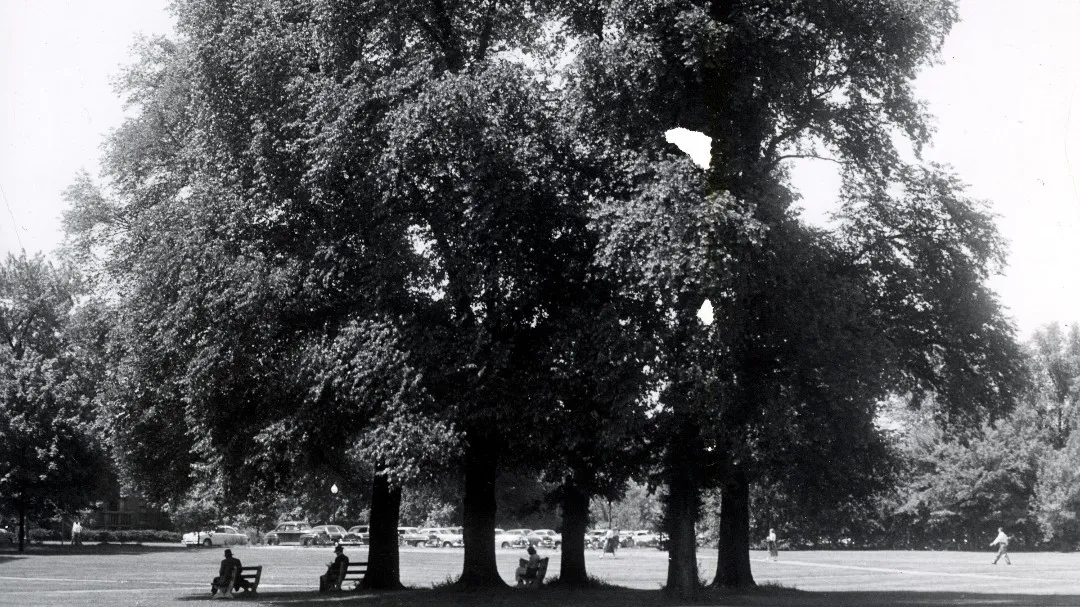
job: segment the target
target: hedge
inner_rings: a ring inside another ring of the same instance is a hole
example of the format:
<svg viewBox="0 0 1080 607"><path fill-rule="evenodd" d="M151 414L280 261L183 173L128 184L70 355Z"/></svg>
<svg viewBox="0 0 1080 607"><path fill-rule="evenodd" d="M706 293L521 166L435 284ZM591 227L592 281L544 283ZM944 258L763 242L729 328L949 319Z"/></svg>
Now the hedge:
<svg viewBox="0 0 1080 607"><path fill-rule="evenodd" d="M152 542L179 543L182 538L181 533L172 531L158 530L122 530L84 529L81 534L81 541L89 543L137 543ZM39 543L45 541L58 541L71 539L68 533L62 539L60 530L48 530L39 528L29 529L29 537L30 541Z"/></svg>

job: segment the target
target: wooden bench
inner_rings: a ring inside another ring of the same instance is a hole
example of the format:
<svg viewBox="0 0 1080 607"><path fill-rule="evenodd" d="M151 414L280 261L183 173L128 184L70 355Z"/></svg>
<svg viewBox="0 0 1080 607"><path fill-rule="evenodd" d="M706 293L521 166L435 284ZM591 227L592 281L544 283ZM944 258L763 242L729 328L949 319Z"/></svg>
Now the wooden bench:
<svg viewBox="0 0 1080 607"><path fill-rule="evenodd" d="M526 572L522 579L521 584L527 587L537 587L542 585L545 576L549 561L549 557L544 557L539 560L538 566L532 576L529 575L528 564L528 559L519 559L519 567L524 568Z"/></svg>
<svg viewBox="0 0 1080 607"><path fill-rule="evenodd" d="M340 572L338 579L335 584L331 586L330 590L342 590L342 585L347 582L354 582L353 590L358 587L366 574L368 562L350 562L344 570Z"/></svg>
<svg viewBox="0 0 1080 607"><path fill-rule="evenodd" d="M262 566L242 566L238 571L234 570L232 575L225 585L218 586L212 585L212 589L211 593L219 597L229 596L233 593L233 589L236 585L236 575L247 581L249 585L247 592L254 594L261 580Z"/></svg>

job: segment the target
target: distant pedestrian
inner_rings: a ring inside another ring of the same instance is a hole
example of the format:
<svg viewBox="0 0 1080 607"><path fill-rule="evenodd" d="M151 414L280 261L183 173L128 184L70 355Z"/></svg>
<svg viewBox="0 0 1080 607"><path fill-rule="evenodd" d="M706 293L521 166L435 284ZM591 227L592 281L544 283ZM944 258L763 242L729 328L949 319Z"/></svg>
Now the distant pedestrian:
<svg viewBox="0 0 1080 607"><path fill-rule="evenodd" d="M72 525L71 536L71 541L72 545L81 545L82 541L81 540L82 526L80 521L77 518Z"/></svg>
<svg viewBox="0 0 1080 607"><path fill-rule="evenodd" d="M603 549L600 558L603 559L605 554L611 554L612 558L614 558L619 544L619 538L618 531L613 527L608 529L605 535L605 539Z"/></svg>
<svg viewBox="0 0 1080 607"><path fill-rule="evenodd" d="M777 537L774 529L770 528L766 541L769 553L770 560L774 561L778 561L778 556Z"/></svg>
<svg viewBox="0 0 1080 607"><path fill-rule="evenodd" d="M1004 557L1007 565L1011 565L1011 561L1008 554L1007 549L1010 538L1005 533L1002 528L998 527L998 535L990 545L991 547L997 545L999 546L998 552L993 562L995 566L1000 558Z"/></svg>

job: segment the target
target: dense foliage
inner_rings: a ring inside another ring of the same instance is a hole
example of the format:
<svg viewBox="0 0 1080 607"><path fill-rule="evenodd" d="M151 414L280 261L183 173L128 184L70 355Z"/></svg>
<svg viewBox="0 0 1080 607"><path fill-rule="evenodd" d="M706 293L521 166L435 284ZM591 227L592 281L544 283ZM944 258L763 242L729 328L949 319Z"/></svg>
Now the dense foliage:
<svg viewBox="0 0 1080 607"><path fill-rule="evenodd" d="M105 446L100 438L102 427L96 418L92 404L105 369L103 334L108 322L71 267L53 265L40 256L29 258L24 255L8 257L0 268L0 518L18 517L20 551L25 545L27 515L40 520L90 507L109 481Z"/></svg>
<svg viewBox="0 0 1080 607"><path fill-rule="evenodd" d="M519 473L544 480L564 519L563 583L587 583L582 539L591 500L619 500L631 478L661 492L663 514L642 511L640 521L658 522L671 539L668 590L690 595L700 584L695 553L705 492L718 492L718 586L752 585L748 557L755 502L791 521L804 512L863 520L886 512L890 488L906 482L911 499L899 512L922 525L943 525L989 506L1015 517L1019 502L959 500L975 510L952 507L946 484L926 481L954 471L961 487L974 469L999 471L984 492L1035 491L1048 506L1043 527L1070 534L1067 466L1031 470L1035 452L1019 444L1008 465L990 448L1004 436L1025 375L1011 326L985 282L1002 264L1004 247L983 202L970 199L948 168L905 161L893 141L903 137L916 150L929 141L929 122L909 85L919 69L932 61L956 16L952 2L762 0L464 1L176 0L179 40L148 40L120 82L133 116L107 140L103 183L81 175L69 191L71 244L113 303L108 376L96 399L125 478L152 501L197 519L229 510L263 525L284 514L357 517L369 501L372 544L367 585L397 587L396 530L399 514L443 501L422 489L443 478L459 481L466 541L462 585L502 585L493 553L500 479ZM787 162L824 154L843 168L841 208L828 231L801 221ZM882 404L892 396L928 413L905 443L892 442L880 423ZM712 136L710 167L703 171L665 141L664 132L681 125ZM1063 404L1055 409L1062 462L1075 450ZM1058 404L1065 398L1057 367L1048 365ZM628 495L647 506L638 483Z"/></svg>

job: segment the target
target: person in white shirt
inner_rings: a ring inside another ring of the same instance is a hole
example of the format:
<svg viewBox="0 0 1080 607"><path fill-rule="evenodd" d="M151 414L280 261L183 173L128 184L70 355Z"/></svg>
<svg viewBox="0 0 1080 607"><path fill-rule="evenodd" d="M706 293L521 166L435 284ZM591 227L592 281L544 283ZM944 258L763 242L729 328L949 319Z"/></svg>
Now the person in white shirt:
<svg viewBox="0 0 1080 607"><path fill-rule="evenodd" d="M991 547L997 545L999 546L998 552L993 562L995 566L1000 558L1004 557L1006 561L1006 564L1011 565L1011 561L1007 552L1007 548L1010 538L1004 533L1003 529L999 527L998 530L998 535L990 545Z"/></svg>
<svg viewBox="0 0 1080 607"><path fill-rule="evenodd" d="M82 525L77 518L72 525L71 537L71 541L72 545L81 545L82 541L81 540Z"/></svg>
<svg viewBox="0 0 1080 607"><path fill-rule="evenodd" d="M613 559L614 558L619 544L619 537L617 528L610 527L605 535L605 542L600 557L602 559L604 555L610 553Z"/></svg>
<svg viewBox="0 0 1080 607"><path fill-rule="evenodd" d="M770 560L777 562L778 558L777 537L774 529L770 527L767 542Z"/></svg>

